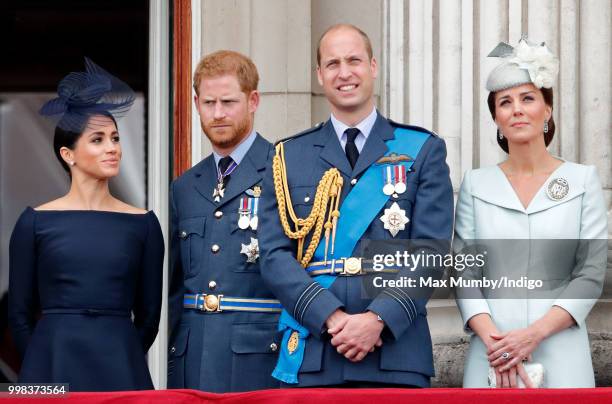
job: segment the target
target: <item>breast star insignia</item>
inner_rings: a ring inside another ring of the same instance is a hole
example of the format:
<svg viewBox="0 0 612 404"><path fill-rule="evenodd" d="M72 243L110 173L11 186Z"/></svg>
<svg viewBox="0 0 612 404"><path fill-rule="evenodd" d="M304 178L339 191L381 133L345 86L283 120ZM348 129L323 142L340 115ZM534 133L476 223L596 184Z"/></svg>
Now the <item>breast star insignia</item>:
<svg viewBox="0 0 612 404"><path fill-rule="evenodd" d="M247 263L255 263L259 256L259 252L258 239L251 237L250 240L250 244L245 244L241 243L241 249L240 253L246 255L247 259Z"/></svg>
<svg viewBox="0 0 612 404"><path fill-rule="evenodd" d="M405 210L401 209L396 201L390 208L384 210L384 215L380 219L384 224L384 228L388 230L394 238L400 230L404 230L406 225L409 221L408 217L405 214Z"/></svg>

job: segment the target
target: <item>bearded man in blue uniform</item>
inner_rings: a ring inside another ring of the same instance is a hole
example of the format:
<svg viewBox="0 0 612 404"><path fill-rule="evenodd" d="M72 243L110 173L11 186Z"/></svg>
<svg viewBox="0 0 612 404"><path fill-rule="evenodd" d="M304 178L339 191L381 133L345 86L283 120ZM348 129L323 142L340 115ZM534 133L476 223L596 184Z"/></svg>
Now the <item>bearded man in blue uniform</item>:
<svg viewBox="0 0 612 404"><path fill-rule="evenodd" d="M279 387L279 383L270 376L277 356L276 327L280 305L263 283L260 275L258 242L259 198L273 191L260 185L272 146L253 129L254 117L259 101L257 68L249 58L236 52L219 51L204 57L197 67L194 76L195 102L204 132L212 144L213 153L175 180L171 186L171 271L169 312L172 335L169 346L168 383L169 388L188 388L220 393Z"/></svg>
<svg viewBox="0 0 612 404"><path fill-rule="evenodd" d="M450 241L453 215L453 197L444 141L433 133L422 128L398 124L383 117L375 108L373 94L378 68L368 36L354 25L342 24L330 27L320 38L317 53L317 76L333 113L328 121L279 143L276 147L274 161L264 180L264 189L276 189L263 197L260 239L263 279L285 308L281 315L279 329L284 334L278 363L273 374L287 386L320 386L365 387L404 386L428 387L434 373L431 341L425 310L427 297L413 296L408 288L385 288L373 297L362 294L363 280L373 273L372 263L355 256L363 240L433 239Z"/></svg>

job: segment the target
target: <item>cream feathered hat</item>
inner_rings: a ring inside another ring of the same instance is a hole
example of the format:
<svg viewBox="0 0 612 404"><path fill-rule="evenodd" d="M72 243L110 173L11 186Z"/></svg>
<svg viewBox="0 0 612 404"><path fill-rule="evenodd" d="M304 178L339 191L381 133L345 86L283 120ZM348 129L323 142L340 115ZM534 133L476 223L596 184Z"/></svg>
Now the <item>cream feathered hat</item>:
<svg viewBox="0 0 612 404"><path fill-rule="evenodd" d="M501 42L489 53L488 57L498 57L502 58L502 63L492 70L488 77L486 84L486 89L491 92L495 92L528 83L532 83L539 88L551 88L556 79L559 69L559 61L542 41L540 45L529 42L524 36L519 42L517 46L513 47L508 44Z"/></svg>

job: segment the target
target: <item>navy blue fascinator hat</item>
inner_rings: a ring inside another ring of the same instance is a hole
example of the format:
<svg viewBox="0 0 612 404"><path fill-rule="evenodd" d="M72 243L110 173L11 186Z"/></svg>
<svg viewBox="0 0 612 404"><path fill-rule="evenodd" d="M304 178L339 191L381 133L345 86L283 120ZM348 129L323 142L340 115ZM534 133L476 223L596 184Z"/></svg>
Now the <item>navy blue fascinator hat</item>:
<svg viewBox="0 0 612 404"><path fill-rule="evenodd" d="M57 126L67 131L80 133L87 127L96 127L96 120L91 118L96 115L111 116L116 120L125 115L133 104L135 97L134 91L124 82L106 71L86 57L85 62L85 72L72 72L62 79L58 86L58 97L46 102L38 112L42 115L57 120Z"/></svg>

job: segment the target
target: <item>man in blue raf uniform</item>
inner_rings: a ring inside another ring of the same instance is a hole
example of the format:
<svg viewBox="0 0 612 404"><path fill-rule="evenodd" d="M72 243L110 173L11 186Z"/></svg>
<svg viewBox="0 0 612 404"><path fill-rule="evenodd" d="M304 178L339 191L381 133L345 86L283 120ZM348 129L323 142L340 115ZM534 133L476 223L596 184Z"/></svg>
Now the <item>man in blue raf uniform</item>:
<svg viewBox="0 0 612 404"><path fill-rule="evenodd" d="M451 240L453 200L444 140L425 129L397 124L381 116L374 107L373 88L378 69L367 35L353 25L332 26L321 37L318 48L318 79L331 106L332 116L327 122L278 144L272 166L265 176L264 187L268 191L262 201L262 219L260 236L262 277L284 306L278 329L284 332L278 363L273 374L287 386L320 386L369 387L397 385L427 387L434 373L431 342L425 310L426 298L411 296L409 289L388 288L373 297L362 296L362 283L373 271L372 264L355 256L360 240L428 239Z"/></svg>
<svg viewBox="0 0 612 404"><path fill-rule="evenodd" d="M189 388L221 393L278 387L279 383L270 376L277 357L276 327L280 305L263 283L260 275L258 242L259 202L261 196L273 192L261 184L272 145L253 130L254 115L259 103L258 74L255 66L249 58L233 51L219 51L205 57L198 65L194 75L195 102L204 132L211 142L213 153L174 181L171 186L171 274L169 307L172 336L169 347L168 384L169 388Z"/></svg>

